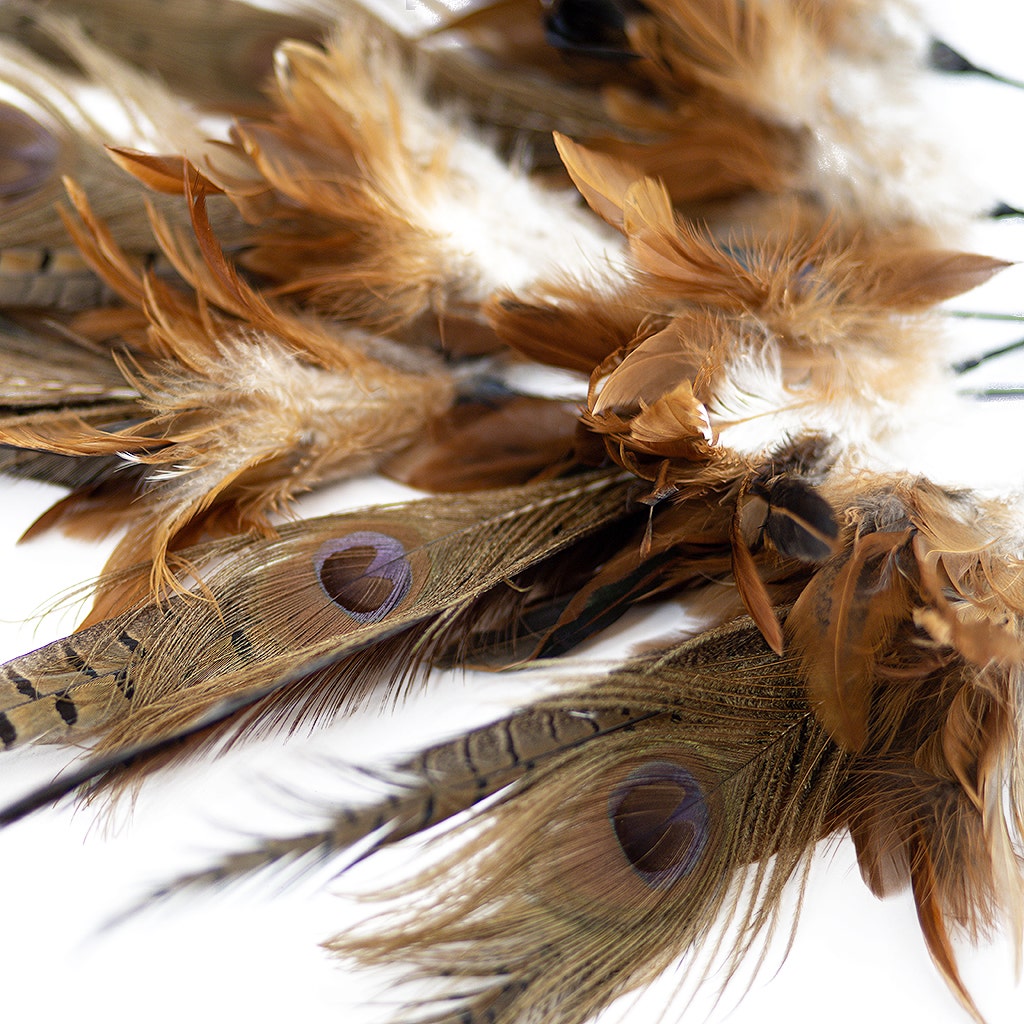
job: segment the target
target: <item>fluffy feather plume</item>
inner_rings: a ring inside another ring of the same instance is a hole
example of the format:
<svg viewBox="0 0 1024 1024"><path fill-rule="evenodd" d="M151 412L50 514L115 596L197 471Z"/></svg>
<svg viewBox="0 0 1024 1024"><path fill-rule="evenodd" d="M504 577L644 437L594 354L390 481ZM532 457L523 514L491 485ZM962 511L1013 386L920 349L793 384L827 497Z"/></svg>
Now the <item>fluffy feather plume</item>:
<svg viewBox="0 0 1024 1024"><path fill-rule="evenodd" d="M168 255L198 290L194 299L134 267L75 187L71 189L84 222L70 225L86 256L115 290L138 308L137 326L124 330L126 308L108 317L84 314L79 323L95 335L110 334L105 319L117 325L117 335L96 339L109 347L110 369L121 370L121 390L134 397L137 414L125 423L122 410L101 424L66 407L53 414L11 418L0 431L3 444L75 459L117 457L135 471L121 474L118 465L60 503L36 528L58 520L80 531L102 533L126 523L131 524L107 567L112 571L146 560L152 563L152 584L157 594L174 579L167 563L167 551L205 532L271 531L268 514L285 511L294 496L321 482L371 468L409 442L452 404L456 392L452 376L426 356L394 358L385 345L269 304L231 270L213 239L200 197L191 197L194 222L206 251L182 249L162 219L154 224Z"/></svg>
<svg viewBox="0 0 1024 1024"><path fill-rule="evenodd" d="M960 973L951 937L1006 926L1019 944L1024 917L1020 693L1024 627L1020 513L1013 500L923 477L905 456L904 433L926 429L925 401L960 411L939 305L986 282L1010 263L966 250L959 234L992 198L965 184L916 125L913 99L927 62L928 31L884 2L581 0L427 3L404 19L377 2L296 3L259 11L237 0L145 5L145 32L125 33L125 3L56 0L46 13L2 13L0 120L12 142L0 166L0 470L69 489L26 533L120 534L80 630L0 666L0 743L88 743L82 763L0 812L6 826L66 795L119 794L171 764L250 736L320 724L373 703L392 704L427 667L505 667L566 656L639 605L680 598L704 624L691 640L666 642L531 701L497 721L392 762L380 801L328 809L314 828L261 840L154 892L155 900L219 884L286 861L355 863L425 833L445 835L448 852L392 892L398 908L327 945L346 960L375 967L397 963L427 988L407 1011L419 1022L581 1024L697 946L724 950L727 979L783 917L782 900L820 840L849 832L867 885L878 895L909 887L930 956L967 1013L982 1018ZM417 500L281 524L303 492L376 470L432 493ZM98 94L125 124L116 132L90 111ZM877 97L896 93L900 112L876 120Z"/></svg>

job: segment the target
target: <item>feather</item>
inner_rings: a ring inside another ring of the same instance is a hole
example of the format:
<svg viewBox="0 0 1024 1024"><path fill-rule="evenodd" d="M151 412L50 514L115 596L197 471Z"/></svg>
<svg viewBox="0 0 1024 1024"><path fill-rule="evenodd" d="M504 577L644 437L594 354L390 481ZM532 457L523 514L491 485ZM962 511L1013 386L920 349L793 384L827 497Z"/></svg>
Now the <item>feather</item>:
<svg viewBox="0 0 1024 1024"><path fill-rule="evenodd" d="M758 572L754 558L741 532L741 505L738 501L732 524L732 560L731 569L738 593L748 613L761 630L768 645L777 654L782 654L784 646L783 634L775 613L773 603L765 585Z"/></svg>
<svg viewBox="0 0 1024 1024"><path fill-rule="evenodd" d="M71 175L88 185L94 207L111 225L121 243L138 252L152 252L152 243L144 208L140 203L125 202L120 180L111 176L105 144L143 145L161 150L184 148L197 158L209 149L206 130L196 123L196 112L151 78L122 63L90 42L72 23L51 13L35 12L45 39L71 62L71 68L57 67L7 37L0 38L5 99L0 108L0 122L13 145L7 152L0 175L4 198L4 216L0 232L0 250L52 252L43 269L53 272L71 261L72 248L53 207L63 195L62 177ZM231 229L231 217L219 221L225 238ZM101 118L94 111L102 104L109 113ZM21 275L33 272L26 266Z"/></svg>
<svg viewBox="0 0 1024 1024"><path fill-rule="evenodd" d="M219 517L240 529L270 530L267 514L285 509L293 496L324 480L367 469L410 442L432 417L443 413L455 398L452 380L436 365L430 374L423 356L415 375L372 356L363 340L275 308L239 279L209 235L210 226L197 199L194 204L195 230L205 240L203 256L188 256L173 248L159 224L157 233L178 264L202 290L189 309L187 296L162 287L134 267L78 191L71 191L85 223L74 231L97 270L121 293L140 307L149 335L130 334L125 337L149 353L110 353L107 372L122 376L122 392L136 399L131 425L123 427L124 411L100 423L67 407L44 420L20 417L0 427L3 443L72 458L118 456L123 461L147 468L144 474L109 475L147 498L146 508L110 505L104 529L111 530L126 520L131 524L108 566L112 571L145 560L152 562L154 587L173 585L173 575L165 563L168 550ZM216 317L204 306L206 292L237 319ZM59 521L74 526L77 510L73 500L61 507ZM93 530L97 511L90 500L84 503L86 529Z"/></svg>
<svg viewBox="0 0 1024 1024"><path fill-rule="evenodd" d="M455 826L462 845L428 875L441 886L413 914L395 910L368 931L337 937L330 948L363 964L383 964L400 955L417 977L445 981L437 1001L420 1006L430 1020L531 1019L538 1015L582 1023L613 996L640 984L693 942L711 940L722 913L738 916L740 926L731 964L777 916L779 895L817 838L842 825L864 787L877 785L882 756L844 752L809 715L792 657L779 657L763 646L755 624L742 620L658 654L641 657L600 678L394 766L398 788L373 805L342 809L320 830L264 842L152 894L159 900L193 887L215 885L281 861L342 856L345 865L475 807L470 823ZM894 838L913 882L923 931L935 958L969 1009L976 1012L957 975L947 937L948 921L959 913L985 913L991 856L978 832L981 820L965 807L948 807L933 819L924 813ZM975 865L977 892L958 883L952 861ZM754 861L752 885L740 905L738 880ZM940 789L941 781L918 771L915 785ZM959 888L970 905L958 909L952 891ZM936 853L942 840L956 847ZM958 818L955 832L943 814Z"/></svg>
<svg viewBox="0 0 1024 1024"><path fill-rule="evenodd" d="M535 397L518 396L496 404L465 402L455 406L446 418L435 422L432 436L397 455L384 469L388 475L411 486L435 492L474 490L525 483L548 472L560 463L569 464L576 427L576 415L568 403Z"/></svg>
<svg viewBox="0 0 1024 1024"><path fill-rule="evenodd" d="M372 964L400 950L422 976L443 974L459 997L449 1019L527 1019L538 1013L583 1022L613 994L633 987L682 948L707 934L717 916L736 897L726 879L758 857L774 852L774 866L757 872L764 899L742 914L749 937L770 925L784 881L805 857L809 839L828 828L827 793L844 779L847 759L816 728L785 665L750 640L757 630L742 622L658 656L640 660L587 687L425 752L395 770L405 786L381 804L340 815L322 831L271 842L181 881L169 891L217 882L285 857L326 855L372 835L359 857L505 792L484 810L469 842L476 868L435 906L370 938L337 937L334 950ZM766 775L775 781L765 804L751 800L753 788ZM811 767L825 781L811 798L799 775ZM523 837L513 854L498 837L510 829ZM627 944L609 943L608 935L624 931L634 937ZM759 676L763 685L752 689L741 684L747 672ZM581 788L567 769L576 764L587 781ZM746 708L750 732L734 727ZM737 813L741 820L728 829L723 823ZM659 928L636 927L653 917ZM448 950L464 950L454 962Z"/></svg>
<svg viewBox="0 0 1024 1024"><path fill-rule="evenodd" d="M857 537L850 549L809 585L793 610L794 640L808 654L804 670L808 679L810 700L838 742L856 751L866 742L871 694L871 681L875 674L875 657L889 644L894 626L907 615L908 595L905 590L898 557L910 539L908 531L881 531ZM820 631L827 626L826 637L814 636L811 630Z"/></svg>
<svg viewBox="0 0 1024 1024"><path fill-rule="evenodd" d="M600 266L617 258L616 241L577 213L570 198L530 187L523 177L510 170L465 120L429 107L417 77L395 48L368 31L367 39L352 31L336 39L328 53L294 43L280 50L276 98L281 112L274 122L237 125L234 155L242 168L223 173L214 157L201 170L247 214L261 217L261 227L244 259L248 268L279 282L282 293L302 296L317 306L374 330L424 328L456 340L460 332L443 329L447 317L456 325L480 319L479 308L497 289L527 287L545 279L544 270L576 263L579 274L597 284L613 277ZM532 218L525 244L509 248L500 228L506 216ZM470 222L477 231L489 223L494 229L491 242L483 247L474 235L460 230L456 212L474 210ZM152 180L151 167L143 167L143 177Z"/></svg>
<svg viewBox="0 0 1024 1024"><path fill-rule="evenodd" d="M271 74L274 47L284 38L316 40L325 30L317 19L254 7L234 0L195 0L170 7L153 1L142 4L115 0L83 3L79 0L61 0L47 5L48 9L72 20L103 50L151 73L155 72L177 92L192 96L206 107L225 106L234 110L259 110L264 104L260 89ZM46 53L46 20L28 5L10 4L4 12L0 30Z"/></svg>
<svg viewBox="0 0 1024 1024"><path fill-rule="evenodd" d="M175 562L198 581L194 588L163 601L146 600L146 568L113 580L116 590L101 599L91 624L73 637L7 664L2 709L6 747L53 732L105 724L99 752L164 740L240 711L291 683L413 626L420 629L418 644L478 597L625 513L633 481L605 473L593 479L554 483L524 490L497 491L465 498L455 507L451 499L432 499L367 515L353 513L281 528L279 539L220 542L180 554ZM129 609L105 618L101 615L121 606Z"/></svg>

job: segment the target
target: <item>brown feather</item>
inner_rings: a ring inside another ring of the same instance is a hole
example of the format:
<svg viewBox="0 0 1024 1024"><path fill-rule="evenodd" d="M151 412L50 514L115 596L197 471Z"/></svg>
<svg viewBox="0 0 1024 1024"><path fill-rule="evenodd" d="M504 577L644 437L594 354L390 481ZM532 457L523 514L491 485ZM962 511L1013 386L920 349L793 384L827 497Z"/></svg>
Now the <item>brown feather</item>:
<svg viewBox="0 0 1024 1024"><path fill-rule="evenodd" d="M148 591L149 565L111 576L87 626L73 637L10 663L6 669L14 701L9 711L35 704L38 696L59 692L73 710L78 689L108 691L108 716L98 750L112 751L186 731L218 705L241 700L239 711L296 680L407 629L421 626L427 636L481 595L627 513L634 481L607 472L590 477L477 495L429 500L366 515L358 512L282 527L278 539L231 538L183 552L170 560L172 568L198 582L159 602ZM33 693L27 696L13 681L30 679ZM10 742L30 739L13 725ZM130 692L128 704L112 698ZM118 602L136 606L117 610Z"/></svg>
<svg viewBox="0 0 1024 1024"><path fill-rule="evenodd" d="M742 492L732 519L731 535L732 557L732 572L739 595L748 613L761 631L766 643L777 654L782 655L784 643L782 628L767 589L757 569L756 564L742 532L741 522Z"/></svg>
<svg viewBox="0 0 1024 1024"><path fill-rule="evenodd" d="M387 475L413 487L434 492L453 492L519 485L571 464L573 443L577 423L576 412L567 402L521 396L496 404L459 404L430 425L429 434L388 461L382 468Z"/></svg>
<svg viewBox="0 0 1024 1024"><path fill-rule="evenodd" d="M908 545L909 531L857 533L851 546L824 566L796 602L787 621L795 646L801 651L811 704L838 743L854 751L861 749L867 740L871 687L880 653L886 648L896 625L908 617L910 596L900 563Z"/></svg>

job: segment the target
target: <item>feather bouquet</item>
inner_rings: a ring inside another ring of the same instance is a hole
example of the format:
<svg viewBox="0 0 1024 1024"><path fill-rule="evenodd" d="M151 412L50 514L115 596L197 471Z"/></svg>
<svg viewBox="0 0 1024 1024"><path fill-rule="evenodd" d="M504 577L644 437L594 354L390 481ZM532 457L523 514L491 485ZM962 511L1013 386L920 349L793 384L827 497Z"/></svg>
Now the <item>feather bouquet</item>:
<svg viewBox="0 0 1024 1024"><path fill-rule="evenodd" d="M376 1020L579 1024L630 999L682 960L686 986L741 995L796 919L814 851L848 834L866 888L880 897L907 890L927 952L965 1019L997 1019L961 969L956 936L978 941L1001 928L1019 946L1024 912L1021 867L1024 562L1019 476L1001 451L950 457L1009 418L983 399L1013 394L977 378L1006 344L957 349L951 301L963 312L1012 262L1016 209L957 166L957 146L924 125L942 73L982 74L910 4L848 0L513 0L395 6L345 0L259 8L234 0L178 4L60 1L0 7L3 220L0 224L0 468L40 505L21 523L25 571L9 570L15 617L30 611L33 545L57 529L103 555L72 619L50 643L23 642L0 671L0 737L12 777L2 840L67 823L51 806L74 795L89 815L136 800L165 830L145 868L152 883L102 911L184 904L200 890L311 873L361 879L372 911L351 928L323 919L327 947L350 974L383 976ZM177 836L176 786L209 788L232 763L275 778L280 815L189 867L166 857ZM330 756L276 771L265 758L326 732ZM404 704L423 718L402 750L381 718ZM32 873L69 890L82 885L64 853ZM230 981L206 1008L237 1014ZM350 494L371 473L378 482L368 503Z"/></svg>

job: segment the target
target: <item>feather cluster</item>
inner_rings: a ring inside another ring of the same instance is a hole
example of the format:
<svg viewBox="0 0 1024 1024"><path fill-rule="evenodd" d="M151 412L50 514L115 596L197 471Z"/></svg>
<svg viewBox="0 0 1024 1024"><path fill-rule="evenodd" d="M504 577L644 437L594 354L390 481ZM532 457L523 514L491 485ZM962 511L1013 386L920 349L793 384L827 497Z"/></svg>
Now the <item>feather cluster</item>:
<svg viewBox="0 0 1024 1024"><path fill-rule="evenodd" d="M398 963L442 988L410 1011L417 1021L581 1024L733 920L740 925L732 966L777 919L781 895L820 839L849 830L866 883L879 895L910 886L930 955L967 1012L980 1016L957 970L950 934L1022 929L1024 561L1014 503L918 475L899 442L921 401L954 396L939 304L984 282L1008 264L960 248L967 225L993 205L917 127L912 102L929 37L899 4L842 0L517 0L429 5L437 23L428 31L378 5L339 1L272 13L242 3L129 5L152 35L119 32L126 3L57 1L4 22L0 123L9 142L0 167L0 470L69 489L30 529L119 538L78 632L0 667L0 742L90 742L83 765L4 812L6 823L77 789L118 792L158 768L228 737L322 721L396 693L425 665L510 665L565 656L641 602L684 595L709 626L395 765L397 783L381 802L333 810L317 830L268 840L169 885L157 897L224 881L281 861L374 851L448 822L460 840L450 860L427 869L414 886L416 913L331 942L340 955L366 964ZM372 470L430 493L419 500L281 524L299 494ZM192 6L232 43L204 56ZM533 387L528 367L557 371L576 398Z"/></svg>

